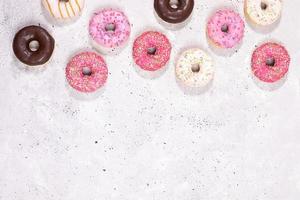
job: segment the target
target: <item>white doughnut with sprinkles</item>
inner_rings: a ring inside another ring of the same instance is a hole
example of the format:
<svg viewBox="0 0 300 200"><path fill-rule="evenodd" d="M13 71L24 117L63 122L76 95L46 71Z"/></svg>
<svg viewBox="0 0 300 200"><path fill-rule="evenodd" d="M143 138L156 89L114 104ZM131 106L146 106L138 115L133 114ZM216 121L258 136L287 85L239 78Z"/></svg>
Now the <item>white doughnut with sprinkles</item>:
<svg viewBox="0 0 300 200"><path fill-rule="evenodd" d="M246 16L250 19L251 22L257 25L262 26L268 26L273 24L280 18L282 10L282 1L280 0L245 0L245 4L244 2L245 7L244 8Z"/></svg>
<svg viewBox="0 0 300 200"><path fill-rule="evenodd" d="M42 0L44 6L47 11L48 11L50 16L57 20L62 21L70 20L80 16L81 12L84 7L85 0Z"/></svg>
<svg viewBox="0 0 300 200"><path fill-rule="evenodd" d="M181 54L177 62L175 71L177 79L187 87L190 88L203 88L209 84L212 80L214 76L214 70L213 61L212 57L202 50L197 48L193 48L195 49L191 49L187 50Z"/></svg>

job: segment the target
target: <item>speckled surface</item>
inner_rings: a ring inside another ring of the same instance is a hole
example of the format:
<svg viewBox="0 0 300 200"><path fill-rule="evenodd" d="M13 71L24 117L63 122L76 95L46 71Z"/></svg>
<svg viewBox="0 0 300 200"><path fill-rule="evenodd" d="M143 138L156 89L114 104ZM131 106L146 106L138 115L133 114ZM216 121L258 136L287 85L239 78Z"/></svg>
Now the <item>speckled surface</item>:
<svg viewBox="0 0 300 200"><path fill-rule="evenodd" d="M79 200L200 200L298 200L300 195L300 31L299 9L300 1L292 0L285 0L282 20L273 32L264 34L256 31L246 24L245 37L239 51L230 57L216 55L206 42L205 31L205 22L214 9L223 5L224 0L196 0L194 16L186 28L174 32L165 30L157 23L153 13L152 0L116 0L88 1L82 17L76 23L65 26L52 26L44 17L39 0L0 0L0 71L1 75L0 92L0 200ZM128 45L120 55L115 57L105 56L110 74L106 87L96 98L85 100L72 94L66 82L64 72L68 60L75 52L90 47L87 28L89 18L96 9L108 4L123 8L131 21L133 33ZM131 47L134 37L149 27L157 28L167 34L173 45L172 59L167 70L159 78L152 80L142 78L135 70L131 56ZM186 95L176 83L174 72L174 60L182 50L196 44L207 50L215 60L216 73L214 83L207 92L196 96ZM12 54L11 41L16 30L31 23L44 25L56 39L56 48L52 59L44 71L23 70ZM258 85L251 75L250 63L252 50L259 44L268 39L278 40L285 45L291 56L290 72L284 84L271 92ZM243 1L226 1L242 13Z"/></svg>

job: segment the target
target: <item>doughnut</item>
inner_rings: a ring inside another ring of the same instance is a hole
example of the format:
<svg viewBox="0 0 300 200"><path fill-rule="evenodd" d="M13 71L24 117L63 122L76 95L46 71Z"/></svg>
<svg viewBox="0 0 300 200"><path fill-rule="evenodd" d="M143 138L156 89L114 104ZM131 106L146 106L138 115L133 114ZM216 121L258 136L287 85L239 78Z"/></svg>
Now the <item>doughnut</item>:
<svg viewBox="0 0 300 200"><path fill-rule="evenodd" d="M279 80L285 76L289 69L290 59L289 53L287 51L282 45L275 43L271 42L260 45L254 52L252 56L251 65L252 71L255 76L259 79L264 82L271 83L273 83Z"/></svg>
<svg viewBox="0 0 300 200"><path fill-rule="evenodd" d="M234 12L233 10L225 9L224 10L220 10L215 13L209 20L207 24L207 35L210 41L218 47L226 49L232 48L236 46L242 39L244 35L244 26L245 28L244 22L238 13Z"/></svg>
<svg viewBox="0 0 300 200"><path fill-rule="evenodd" d="M51 57L55 46L55 41L51 35L47 31L41 27L32 25L33 26L28 26L23 28L17 32L13 40L13 50L16 57L23 63L27 65L32 66L42 65L46 63Z"/></svg>
<svg viewBox="0 0 300 200"><path fill-rule="evenodd" d="M183 52L180 56L177 62L175 70L176 75L177 79L181 82L186 86L192 88L200 88L204 87L209 84L212 80L214 76L214 73L213 60L210 55L209 55L204 51L200 49L196 48L192 49L190 49Z"/></svg>
<svg viewBox="0 0 300 200"><path fill-rule="evenodd" d="M110 9L102 9L94 14L89 23L89 32L92 42L96 49L103 53L107 53L114 52L118 51L120 48L124 47L128 40L131 32L131 29L129 21L126 15L122 12L118 10Z"/></svg>
<svg viewBox="0 0 300 200"><path fill-rule="evenodd" d="M280 18L282 9L282 1L280 0L245 0L244 5L244 11L248 19L252 22L257 25L263 26L267 26L272 24L274 23Z"/></svg>
<svg viewBox="0 0 300 200"><path fill-rule="evenodd" d="M94 52L83 52L76 55L71 59L67 65L66 70L66 78L71 87L80 92L87 93L94 92L105 84L107 80L108 74L108 70L106 64L104 60L101 56Z"/></svg>
<svg viewBox="0 0 300 200"><path fill-rule="evenodd" d="M133 46L133 58L135 63L142 69L148 71L156 71L160 69L166 65L170 58L171 48L172 48L170 43L167 37L163 34L159 32L153 31L143 32L139 37L138 36L135 40Z"/></svg>
<svg viewBox="0 0 300 200"><path fill-rule="evenodd" d="M82 9L84 8L85 0L42 0L44 8L47 10L50 16L57 20L69 20L77 17L80 16Z"/></svg>
<svg viewBox="0 0 300 200"><path fill-rule="evenodd" d="M194 0L154 0L154 8L157 15L160 19L167 23L174 24L182 23L183 22L187 20L191 15L194 8Z"/></svg>

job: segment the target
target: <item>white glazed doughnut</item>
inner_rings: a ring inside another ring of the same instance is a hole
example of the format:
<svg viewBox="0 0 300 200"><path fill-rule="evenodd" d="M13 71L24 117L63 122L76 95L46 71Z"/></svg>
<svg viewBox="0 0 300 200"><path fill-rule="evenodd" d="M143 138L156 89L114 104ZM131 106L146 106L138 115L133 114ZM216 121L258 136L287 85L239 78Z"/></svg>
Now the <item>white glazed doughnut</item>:
<svg viewBox="0 0 300 200"><path fill-rule="evenodd" d="M42 0L44 6L51 16L57 20L70 20L70 19L78 17L81 13L82 9L83 9L85 0Z"/></svg>
<svg viewBox="0 0 300 200"><path fill-rule="evenodd" d="M245 0L245 8L244 6L246 16L255 24L262 26L266 26L270 25L274 23L280 18L282 9L282 1L280 0Z"/></svg>
<svg viewBox="0 0 300 200"><path fill-rule="evenodd" d="M176 65L176 69L175 70L177 79L182 82L185 86L192 88L199 88L204 87L209 84L212 80L214 76L214 73L213 60L210 55L209 55L204 51L200 49L196 48L192 49L190 49L182 53L179 58Z"/></svg>

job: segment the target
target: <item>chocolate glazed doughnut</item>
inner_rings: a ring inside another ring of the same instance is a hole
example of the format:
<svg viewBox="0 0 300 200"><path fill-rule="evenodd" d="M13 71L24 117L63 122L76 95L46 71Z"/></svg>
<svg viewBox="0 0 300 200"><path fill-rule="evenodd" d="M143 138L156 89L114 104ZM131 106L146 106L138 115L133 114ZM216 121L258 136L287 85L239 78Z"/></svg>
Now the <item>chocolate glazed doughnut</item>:
<svg viewBox="0 0 300 200"><path fill-rule="evenodd" d="M32 66L41 65L46 63L50 58L52 54L54 49L55 41L51 35L44 29L38 26L28 26L23 28L19 31L16 34L13 41L13 50L16 57L23 63Z"/></svg>
<svg viewBox="0 0 300 200"><path fill-rule="evenodd" d="M183 22L188 19L192 12L194 7L194 0L154 0L154 7L157 14L163 21L173 24L177 24Z"/></svg>

